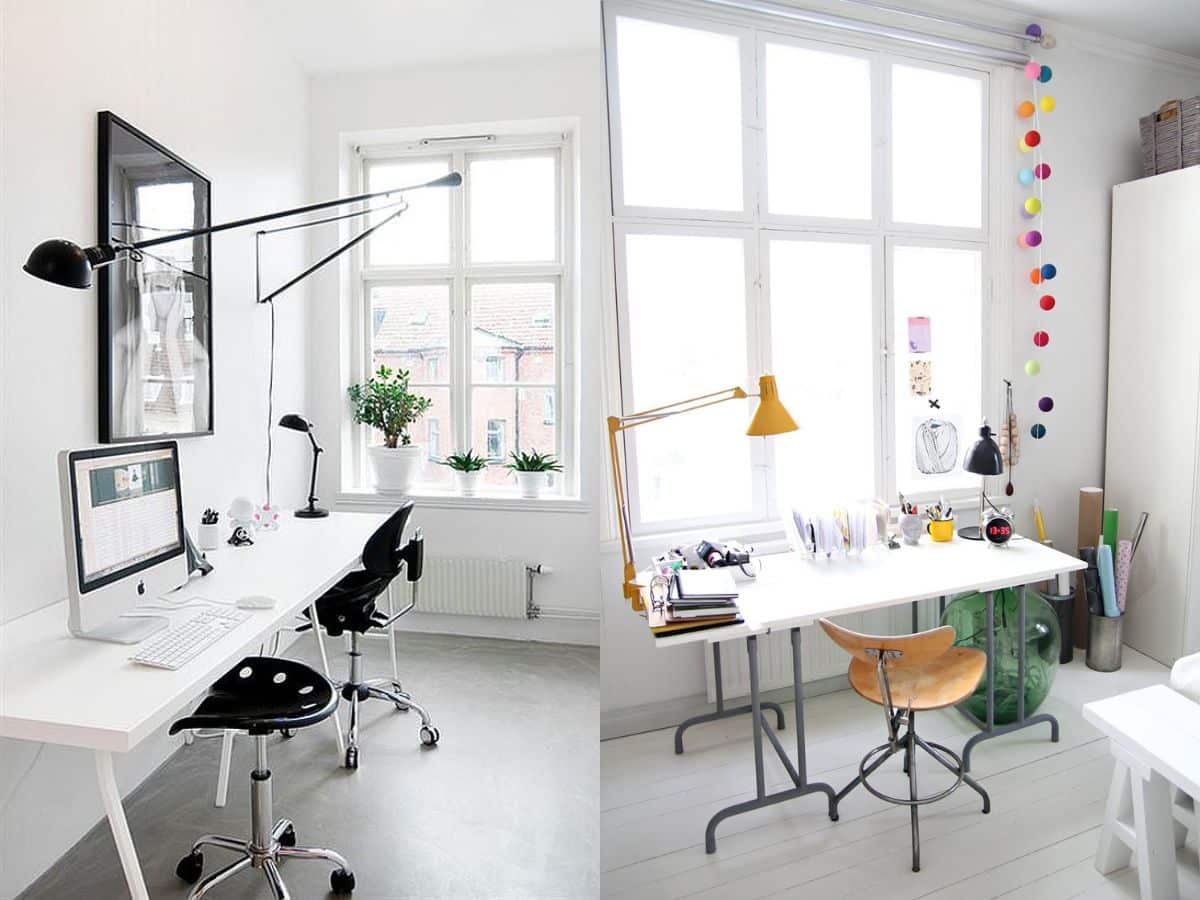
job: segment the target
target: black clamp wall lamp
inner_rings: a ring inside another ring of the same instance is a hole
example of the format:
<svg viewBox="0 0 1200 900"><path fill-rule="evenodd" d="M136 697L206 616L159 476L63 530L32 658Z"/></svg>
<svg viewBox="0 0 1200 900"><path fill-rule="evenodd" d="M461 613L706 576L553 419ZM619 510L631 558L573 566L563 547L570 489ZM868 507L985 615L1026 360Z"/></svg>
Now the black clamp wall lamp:
<svg viewBox="0 0 1200 900"><path fill-rule="evenodd" d="M110 264L124 254L137 261L146 248L288 217L355 203L391 197L413 190L442 187L456 187L462 185L462 175L456 171L424 183L327 201L247 218L198 229L174 233L133 243L116 242L100 244L84 248L69 240L51 239L38 244L30 254L23 268L30 275L61 286L79 289L91 287L93 270ZM375 231L402 213L407 207L402 203L396 210L371 227L364 230L267 296L258 298L259 303L269 302L275 297L368 237ZM364 209L351 215L360 215L374 211Z"/></svg>

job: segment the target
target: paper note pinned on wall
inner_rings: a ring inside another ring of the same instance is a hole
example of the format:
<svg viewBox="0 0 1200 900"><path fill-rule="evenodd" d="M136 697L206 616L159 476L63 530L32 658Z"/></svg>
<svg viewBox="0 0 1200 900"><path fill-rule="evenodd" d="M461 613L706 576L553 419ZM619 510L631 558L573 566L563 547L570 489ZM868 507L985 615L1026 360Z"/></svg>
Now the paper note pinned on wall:
<svg viewBox="0 0 1200 900"><path fill-rule="evenodd" d="M910 361L909 370L910 393L914 396L926 396L932 391L932 381L931 362L927 360Z"/></svg>
<svg viewBox="0 0 1200 900"><path fill-rule="evenodd" d="M929 316L916 316L907 318L909 351L915 353L926 353L931 352L931 326Z"/></svg>

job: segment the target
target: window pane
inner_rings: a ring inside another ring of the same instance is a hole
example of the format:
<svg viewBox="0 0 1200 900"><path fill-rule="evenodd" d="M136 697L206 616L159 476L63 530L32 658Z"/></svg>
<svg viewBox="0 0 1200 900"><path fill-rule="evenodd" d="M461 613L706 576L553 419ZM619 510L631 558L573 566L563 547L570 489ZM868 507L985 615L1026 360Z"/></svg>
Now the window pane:
<svg viewBox="0 0 1200 900"><path fill-rule="evenodd" d="M779 214L865 219L872 217L872 97L870 64L866 59L785 45L767 44L765 106L769 212ZM836 106L831 106L830 91L836 91Z"/></svg>
<svg viewBox="0 0 1200 900"><path fill-rule="evenodd" d="M626 287L632 376L631 411L652 408L747 382L744 241L739 238L634 234L626 237ZM638 495L642 522L748 515L753 508L750 445L745 433L751 411L748 404L733 402L639 427L630 433L636 454Z"/></svg>
<svg viewBox="0 0 1200 900"><path fill-rule="evenodd" d="M895 396L897 483L901 492L912 493L979 487L979 477L963 471L962 462L969 444L975 440L981 420L982 344L982 254L977 251L948 248L898 246L893 249Z"/></svg>
<svg viewBox="0 0 1200 900"><path fill-rule="evenodd" d="M512 452L537 450L542 453L558 454L557 431L554 422L545 422L547 396L553 397L555 389L551 386L531 388L503 387L475 387L472 392L472 447L476 453L485 455L499 464L489 467L484 478L485 483L500 485L515 485L515 477L503 466Z"/></svg>
<svg viewBox="0 0 1200 900"><path fill-rule="evenodd" d="M983 81L979 78L901 65L892 65L892 87L893 219L899 222L977 228L982 227L983 109Z"/></svg>
<svg viewBox="0 0 1200 900"><path fill-rule="evenodd" d="M742 210L743 190L741 82L739 40L734 36L619 16L616 20L623 200L626 205L689 209Z"/></svg>
<svg viewBox="0 0 1200 900"><path fill-rule="evenodd" d="M556 378L555 359L555 335L556 285L550 282L530 283L497 282L472 284L470 292L472 305L472 381L476 383L530 383L553 384Z"/></svg>
<svg viewBox="0 0 1200 900"><path fill-rule="evenodd" d="M367 262L371 265L446 265L450 258L450 214L451 190L414 190L403 197L409 204L408 210L367 239ZM449 159L397 162L369 162L366 168L368 193L422 183L446 174L450 169ZM394 210L373 213L368 219L370 224L376 224ZM372 205L388 204L397 198L377 199Z"/></svg>
<svg viewBox="0 0 1200 900"><path fill-rule="evenodd" d="M558 201L556 156L545 156L473 160L468 166L468 194L470 201L470 253L472 261L478 263L555 261L558 255L556 244Z"/></svg>
<svg viewBox="0 0 1200 900"><path fill-rule="evenodd" d="M773 240L769 250L772 357L781 397L802 430L774 439L780 497L784 503L842 503L875 496L876 457L873 316L873 249L870 244Z"/></svg>
<svg viewBox="0 0 1200 900"><path fill-rule="evenodd" d="M423 285L389 285L373 286L370 290L372 341L372 371L381 365L409 370L412 383L448 383L450 368L449 337L449 286L445 284Z"/></svg>

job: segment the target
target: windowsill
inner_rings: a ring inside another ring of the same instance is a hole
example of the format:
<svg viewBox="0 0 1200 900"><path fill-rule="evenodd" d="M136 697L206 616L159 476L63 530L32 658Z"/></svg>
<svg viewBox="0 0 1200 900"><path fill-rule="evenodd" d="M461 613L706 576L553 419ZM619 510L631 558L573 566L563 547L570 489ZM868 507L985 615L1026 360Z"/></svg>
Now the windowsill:
<svg viewBox="0 0 1200 900"><path fill-rule="evenodd" d="M405 495L378 493L370 489L346 489L336 494L335 503L338 509L347 511L393 509L403 500L411 499L424 508L464 510L572 513L586 513L591 511L591 505L579 498L556 495L543 496L536 499L523 498L515 492L495 491L468 497L452 491L420 490Z"/></svg>

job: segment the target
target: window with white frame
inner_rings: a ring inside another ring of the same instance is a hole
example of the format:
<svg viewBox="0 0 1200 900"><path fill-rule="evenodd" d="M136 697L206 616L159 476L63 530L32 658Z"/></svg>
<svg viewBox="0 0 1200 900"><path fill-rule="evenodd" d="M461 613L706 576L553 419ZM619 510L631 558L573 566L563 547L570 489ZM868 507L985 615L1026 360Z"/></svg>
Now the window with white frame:
<svg viewBox="0 0 1200 900"><path fill-rule="evenodd" d="M727 14L711 18L680 3L678 14L619 0L605 4L622 404L629 413L738 385L753 386L759 373L772 372L801 431L766 442L744 437L751 409L733 402L625 432L631 522L638 533L707 524L769 521L789 502L836 502L868 497L959 495L977 490L980 479L961 470L965 448L977 433L990 357L983 338L989 303L989 71L863 41L852 46L816 39L801 26Z"/></svg>
<svg viewBox="0 0 1200 900"><path fill-rule="evenodd" d="M567 296L573 218L569 134L519 133L509 127L505 134L462 138L424 138L407 144L358 147L362 190L371 192L427 181L453 170L464 173L461 189L416 191L405 196L410 209L367 239L356 261L364 324L361 371L373 370L382 364L410 372L410 389L431 399L432 407L412 435L429 443L419 485L437 490L452 488L449 468L438 463L448 452L471 450L502 463L509 452L535 450L556 455L569 470L573 463L572 429L545 411L560 409L565 395L563 350L571 311ZM513 475L501 466L491 466L483 480L500 492L512 486ZM363 430L356 435L361 446L379 439ZM570 477L556 480L555 492L572 483Z"/></svg>

